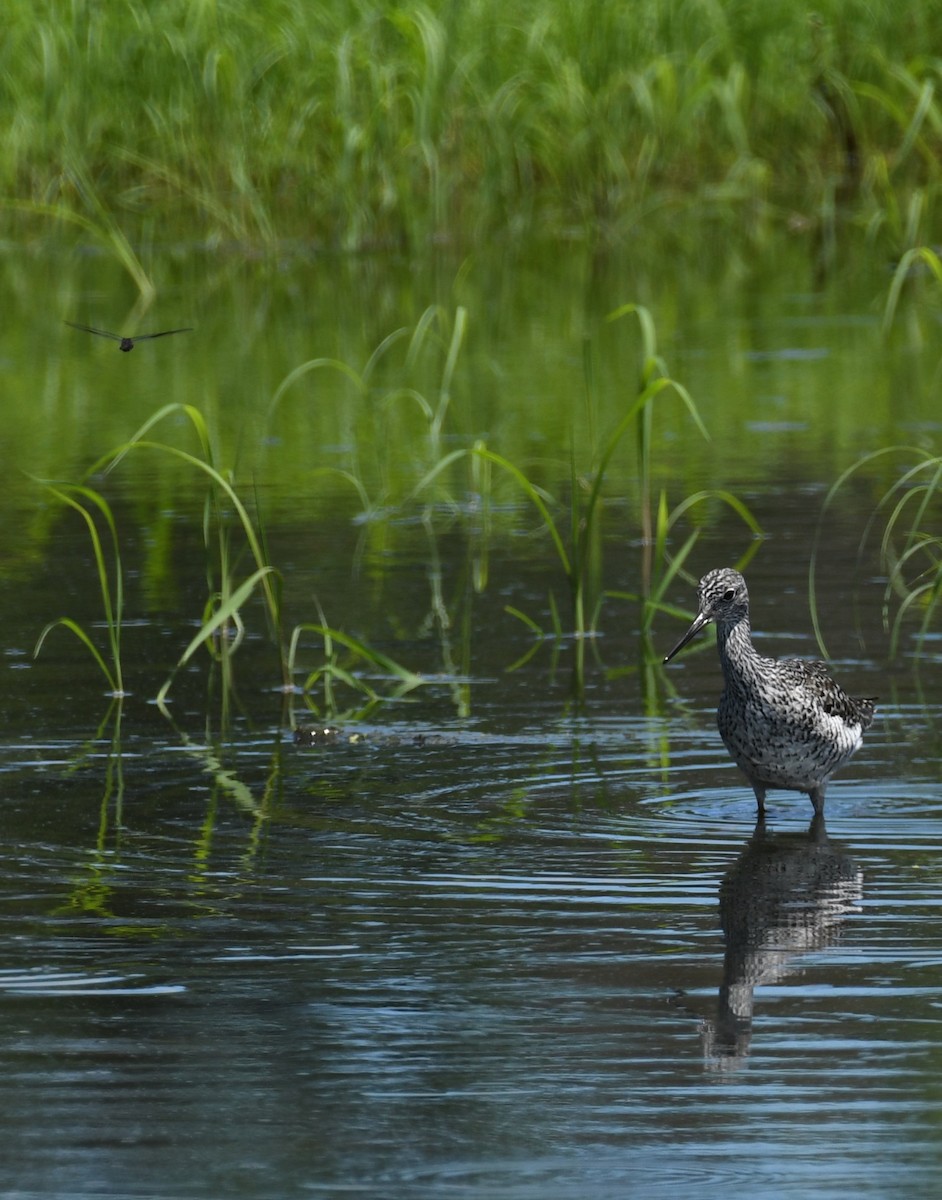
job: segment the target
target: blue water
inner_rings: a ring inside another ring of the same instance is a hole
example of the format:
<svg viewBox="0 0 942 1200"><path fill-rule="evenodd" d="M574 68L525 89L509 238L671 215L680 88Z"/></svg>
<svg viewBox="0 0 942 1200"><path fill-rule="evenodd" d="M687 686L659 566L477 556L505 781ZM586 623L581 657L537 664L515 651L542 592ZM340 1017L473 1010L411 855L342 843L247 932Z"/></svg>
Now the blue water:
<svg viewBox="0 0 942 1200"><path fill-rule="evenodd" d="M6 933L0 971L6 1033L0 1055L8 1099L0 1118L5 1188L12 1195L174 1196L325 1194L486 1197L660 1195L686 1187L702 1195L900 1195L931 1195L940 1164L936 1117L940 966L935 860L941 829L935 793L893 777L893 741L879 732L828 795L827 830L810 831L807 799L775 793L767 829L755 831L751 791L727 763L704 714L702 731L676 719L577 720L507 738L442 727L440 744L418 744L410 725L384 727L373 744L299 748L271 733L234 735L222 757L246 787L238 805L194 757L153 741L126 745L120 827L102 790L108 755L70 773L55 752L46 767L4 748L6 855L0 910ZM645 746L668 737L677 759L665 778L639 762ZM731 1023L721 990L745 986L748 1014ZM25 782L38 773L45 783L24 798Z"/></svg>

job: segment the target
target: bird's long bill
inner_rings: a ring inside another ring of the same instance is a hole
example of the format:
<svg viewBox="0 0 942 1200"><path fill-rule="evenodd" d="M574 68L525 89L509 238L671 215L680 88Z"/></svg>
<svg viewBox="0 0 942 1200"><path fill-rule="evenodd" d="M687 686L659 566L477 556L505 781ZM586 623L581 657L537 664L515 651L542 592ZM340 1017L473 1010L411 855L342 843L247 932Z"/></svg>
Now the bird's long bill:
<svg viewBox="0 0 942 1200"><path fill-rule="evenodd" d="M686 632L672 649L665 657L663 661L666 664L697 635L704 626L709 623L710 618L701 613L699 613Z"/></svg>

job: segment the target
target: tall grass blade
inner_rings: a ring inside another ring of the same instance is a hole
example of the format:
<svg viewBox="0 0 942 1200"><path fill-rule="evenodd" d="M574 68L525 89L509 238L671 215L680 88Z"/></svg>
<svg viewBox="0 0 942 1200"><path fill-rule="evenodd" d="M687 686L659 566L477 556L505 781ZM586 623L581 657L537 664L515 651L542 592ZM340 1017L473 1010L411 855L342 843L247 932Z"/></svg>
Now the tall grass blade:
<svg viewBox="0 0 942 1200"><path fill-rule="evenodd" d="M59 501L79 514L86 526L93 550L112 666L106 666L103 657L94 647L89 636L72 619L64 618L46 627L35 648L34 656L38 653L50 628L60 624L71 630L93 653L95 660L103 671L115 696L124 695L121 648L124 595L123 588L123 575L116 526L111 509L104 497L94 489L81 485L56 485L37 479L41 486ZM93 514L89 506L98 510L109 532L113 562L114 580L112 585L101 539Z"/></svg>
<svg viewBox="0 0 942 1200"><path fill-rule="evenodd" d="M499 467L514 479L526 496L537 510L543 523L549 534L567 578L572 577L572 568L569 556L557 526L549 510L543 491L531 482L520 468L504 456L488 449L484 444L479 442L473 448L472 453L483 460Z"/></svg>

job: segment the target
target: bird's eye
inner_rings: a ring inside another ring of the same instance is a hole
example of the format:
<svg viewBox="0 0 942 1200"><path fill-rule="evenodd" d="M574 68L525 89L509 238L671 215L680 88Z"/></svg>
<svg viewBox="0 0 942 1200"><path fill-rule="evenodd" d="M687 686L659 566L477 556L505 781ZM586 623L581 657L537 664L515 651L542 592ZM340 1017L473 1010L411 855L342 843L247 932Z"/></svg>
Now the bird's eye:
<svg viewBox="0 0 942 1200"><path fill-rule="evenodd" d="M733 599L736 591L732 588L728 588L725 592L723 597L724 601L729 601Z"/></svg>

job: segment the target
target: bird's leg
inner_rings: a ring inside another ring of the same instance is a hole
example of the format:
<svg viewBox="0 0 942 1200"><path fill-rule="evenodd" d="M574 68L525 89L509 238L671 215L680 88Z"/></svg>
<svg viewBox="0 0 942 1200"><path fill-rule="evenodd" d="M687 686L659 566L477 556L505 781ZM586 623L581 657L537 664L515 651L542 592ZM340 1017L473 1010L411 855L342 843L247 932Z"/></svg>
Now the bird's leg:
<svg viewBox="0 0 942 1200"><path fill-rule="evenodd" d="M825 784L821 783L812 788L808 794L813 805L816 816L823 816L825 799Z"/></svg>
<svg viewBox="0 0 942 1200"><path fill-rule="evenodd" d="M752 784L757 801L757 812L759 819L764 818L765 812L765 801L766 787L758 783L754 782Z"/></svg>

